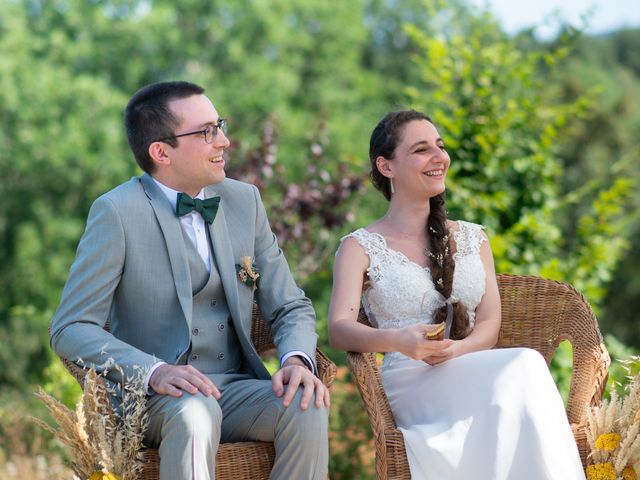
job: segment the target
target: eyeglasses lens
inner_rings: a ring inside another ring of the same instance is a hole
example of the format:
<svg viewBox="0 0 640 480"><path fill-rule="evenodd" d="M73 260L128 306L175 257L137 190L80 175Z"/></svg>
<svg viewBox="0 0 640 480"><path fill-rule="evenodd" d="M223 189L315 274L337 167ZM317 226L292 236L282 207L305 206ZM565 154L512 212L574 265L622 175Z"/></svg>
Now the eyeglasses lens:
<svg viewBox="0 0 640 480"><path fill-rule="evenodd" d="M205 132L205 139L206 143L212 143L218 133L218 129L221 129L226 136L227 130L227 124L224 119L220 119L217 124L208 126Z"/></svg>

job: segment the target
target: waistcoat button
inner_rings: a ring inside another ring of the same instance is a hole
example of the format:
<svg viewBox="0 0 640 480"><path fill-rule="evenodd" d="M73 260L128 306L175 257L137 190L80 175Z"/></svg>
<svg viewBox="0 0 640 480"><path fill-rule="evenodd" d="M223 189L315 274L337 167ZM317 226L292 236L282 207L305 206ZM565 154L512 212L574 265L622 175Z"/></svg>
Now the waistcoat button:
<svg viewBox="0 0 640 480"><path fill-rule="evenodd" d="M215 307L217 305L217 301L215 300L211 300L210 305L212 306L210 307Z"/></svg>
<svg viewBox="0 0 640 480"><path fill-rule="evenodd" d="M219 353L218 355L218 359L221 360L223 360L225 356L225 354L223 353Z"/></svg>
<svg viewBox="0 0 640 480"><path fill-rule="evenodd" d="M192 362L193 361L196 361L198 358L198 354L192 354L190 358Z"/></svg>
<svg viewBox="0 0 640 480"><path fill-rule="evenodd" d="M198 328L194 328L192 331L193 335L196 336L198 335L200 331L199 330Z"/></svg>
<svg viewBox="0 0 640 480"><path fill-rule="evenodd" d="M219 331L223 331L225 329L225 325L221 323L221 324L218 325L218 329Z"/></svg>

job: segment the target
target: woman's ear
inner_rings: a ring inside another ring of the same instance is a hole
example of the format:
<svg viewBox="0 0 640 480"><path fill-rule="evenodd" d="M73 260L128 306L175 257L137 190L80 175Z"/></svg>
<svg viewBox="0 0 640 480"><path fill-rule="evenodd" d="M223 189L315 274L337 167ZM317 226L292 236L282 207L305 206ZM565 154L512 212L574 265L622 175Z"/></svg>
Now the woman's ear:
<svg viewBox="0 0 640 480"><path fill-rule="evenodd" d="M149 155L155 164L160 165L167 165L171 162L169 156L167 153L167 144L163 142L154 142L149 145L148 151Z"/></svg>
<svg viewBox="0 0 640 480"><path fill-rule="evenodd" d="M394 174L393 173L393 167L391 161L382 156L378 156L376 159L376 166L382 175L388 178L393 178Z"/></svg>

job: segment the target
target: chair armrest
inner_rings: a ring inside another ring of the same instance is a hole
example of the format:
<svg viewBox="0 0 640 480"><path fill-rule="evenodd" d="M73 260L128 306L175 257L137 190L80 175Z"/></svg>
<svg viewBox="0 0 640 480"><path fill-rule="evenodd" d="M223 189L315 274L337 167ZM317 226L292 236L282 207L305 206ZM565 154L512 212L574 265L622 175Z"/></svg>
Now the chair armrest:
<svg viewBox="0 0 640 480"><path fill-rule="evenodd" d="M337 367L320 349L316 349L316 363L318 371L318 376L326 387L329 388L331 387L335 378L337 371Z"/></svg>
<svg viewBox="0 0 640 480"><path fill-rule="evenodd" d="M369 353L347 352L347 360L354 380L359 391L369 418L374 437L377 461L375 466L380 473L384 472L383 476L378 478L386 478L387 466L386 444L387 442L386 436L387 430L386 426L389 422L389 418L385 422L385 416L380 407L377 397L381 393L377 392L379 386L377 372L373 369L372 360L375 364L375 353ZM392 428L395 428L395 423L391 417Z"/></svg>

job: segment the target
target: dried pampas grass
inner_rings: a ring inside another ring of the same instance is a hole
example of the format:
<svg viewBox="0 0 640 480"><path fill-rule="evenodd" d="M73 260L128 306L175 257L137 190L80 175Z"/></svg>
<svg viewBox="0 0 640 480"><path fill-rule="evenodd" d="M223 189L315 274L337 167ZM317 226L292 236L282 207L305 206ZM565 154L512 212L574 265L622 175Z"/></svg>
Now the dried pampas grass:
<svg viewBox="0 0 640 480"><path fill-rule="evenodd" d="M626 393L623 397L619 396L615 389L611 389L610 400L604 400L600 406L592 407L587 411L587 438L591 449L590 460L592 464L588 466L586 471L588 480L637 480L640 469L640 375L636 375L626 386ZM632 357L626 365L640 362L640 357ZM629 373L632 368L628 367Z"/></svg>
<svg viewBox="0 0 640 480"><path fill-rule="evenodd" d="M89 369L85 379L83 392L74 412L40 388L36 394L46 405L57 424L56 429L40 419L33 418L37 424L53 433L61 442L70 448L72 459L72 467L76 477L83 480L108 478L115 480L135 480L141 471L140 453L144 431L147 425L147 417L145 413L146 399L142 373L135 379L127 381L122 389L122 402L121 413L115 412L109 399L110 395L106 382L94 369Z"/></svg>

